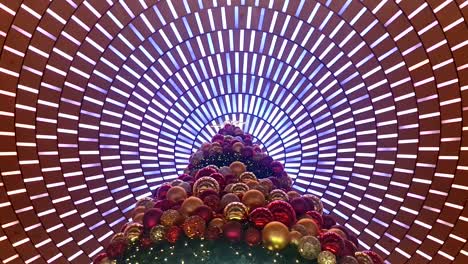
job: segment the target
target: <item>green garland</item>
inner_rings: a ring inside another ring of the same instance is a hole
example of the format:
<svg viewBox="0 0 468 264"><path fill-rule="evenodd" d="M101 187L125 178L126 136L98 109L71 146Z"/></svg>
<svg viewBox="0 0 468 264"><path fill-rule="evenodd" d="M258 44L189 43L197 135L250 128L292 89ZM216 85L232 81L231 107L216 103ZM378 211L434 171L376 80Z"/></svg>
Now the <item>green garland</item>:
<svg viewBox="0 0 468 264"><path fill-rule="evenodd" d="M215 241L195 239L190 239L182 237L176 244L172 245L167 242L163 242L146 249L141 247L138 241L130 245L123 256L117 259L117 264L132 263L144 264L163 263L167 263L174 264L178 263L191 264L195 263L218 264L251 264L255 263L259 264L268 263L288 264L299 263L317 263L316 260L306 260L299 256L296 246L290 245L282 251L277 252L268 250L260 245L251 247L242 241L236 243L230 242L224 239L219 239Z"/></svg>

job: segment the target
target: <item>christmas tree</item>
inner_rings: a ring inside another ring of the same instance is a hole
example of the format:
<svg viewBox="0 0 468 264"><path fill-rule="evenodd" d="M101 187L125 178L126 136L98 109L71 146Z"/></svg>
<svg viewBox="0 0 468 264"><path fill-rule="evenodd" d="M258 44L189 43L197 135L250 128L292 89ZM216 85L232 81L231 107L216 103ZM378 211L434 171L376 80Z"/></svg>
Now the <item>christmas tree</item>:
<svg viewBox="0 0 468 264"><path fill-rule="evenodd" d="M138 201L131 215L132 221L124 225L119 233L112 237L106 250L95 258L94 263L240 263L328 263L383 264L383 259L373 251L357 251L358 242L355 236L342 226L338 225L332 217L323 213L323 205L319 198L310 194L300 194L292 189L292 181L285 170L283 164L274 160L264 152L258 144L254 144L252 136L243 132L241 128L227 122L209 142L205 143L189 158L189 164L182 175L172 182L161 185L152 196Z"/></svg>

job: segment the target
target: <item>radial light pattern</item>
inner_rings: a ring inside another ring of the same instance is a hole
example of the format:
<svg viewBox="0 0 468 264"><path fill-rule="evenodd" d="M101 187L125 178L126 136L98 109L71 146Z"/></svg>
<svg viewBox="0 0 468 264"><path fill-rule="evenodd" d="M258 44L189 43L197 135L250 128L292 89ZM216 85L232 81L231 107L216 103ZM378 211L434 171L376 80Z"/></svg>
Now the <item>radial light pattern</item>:
<svg viewBox="0 0 468 264"><path fill-rule="evenodd" d="M128 213L137 199L148 195L159 185L176 177L186 165L189 155L216 132L215 126L227 120L240 121L244 130L254 135L270 155L283 162L296 190L322 196L326 210L358 236L361 249L374 249L390 262L446 263L453 261L468 262L468 213L467 209L468 163L465 117L467 107L468 59L467 0L334 1L330 0L219 0L134 0L130 1L78 0L37 1L1 0L0 123L0 258L4 263L65 262L87 263L103 249L109 239L129 217Z"/></svg>

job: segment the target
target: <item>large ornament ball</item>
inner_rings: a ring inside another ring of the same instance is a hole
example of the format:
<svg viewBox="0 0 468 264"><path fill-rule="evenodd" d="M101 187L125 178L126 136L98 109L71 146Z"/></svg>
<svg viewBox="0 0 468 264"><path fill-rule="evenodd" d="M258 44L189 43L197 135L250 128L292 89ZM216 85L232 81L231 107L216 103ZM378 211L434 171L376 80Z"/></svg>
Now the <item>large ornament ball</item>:
<svg viewBox="0 0 468 264"><path fill-rule="evenodd" d="M302 225L306 228L307 232L307 235L317 236L320 232L320 229L314 220L307 218L303 218L298 221L297 222L298 225Z"/></svg>
<svg viewBox="0 0 468 264"><path fill-rule="evenodd" d="M151 228L150 233L150 239L154 242L160 242L164 240L165 239L166 231L166 227L162 225L158 225Z"/></svg>
<svg viewBox="0 0 468 264"><path fill-rule="evenodd" d="M133 222L136 222L141 224L143 223L144 213L141 213L137 214L132 218Z"/></svg>
<svg viewBox="0 0 468 264"><path fill-rule="evenodd" d="M250 209L248 210L252 210L256 208L261 207L265 204L265 197L263 193L257 190L253 189L248 191L243 195L242 199L242 203L243 203Z"/></svg>
<svg viewBox="0 0 468 264"><path fill-rule="evenodd" d="M240 202L240 200L238 196L232 193L226 193L221 199L220 204L220 208L225 208L225 206L233 202Z"/></svg>
<svg viewBox="0 0 468 264"><path fill-rule="evenodd" d="M225 219L230 220L236 220L240 221L246 219L248 214L248 209L243 203L239 202L232 202L225 207L224 211L224 215Z"/></svg>
<svg viewBox="0 0 468 264"><path fill-rule="evenodd" d="M139 223L129 223L131 224L127 225L124 231L125 236L129 241L133 242L139 239L140 235L141 235L143 230L143 226Z"/></svg>
<svg viewBox="0 0 468 264"><path fill-rule="evenodd" d="M232 146L233 151L239 153L241 153L244 147L244 144L241 142L235 142Z"/></svg>
<svg viewBox="0 0 468 264"><path fill-rule="evenodd" d="M357 248L355 244L349 240L344 240L344 246L341 252L341 256L354 256L355 252L357 252Z"/></svg>
<svg viewBox="0 0 468 264"><path fill-rule="evenodd" d="M273 161L270 166L271 166L271 168L274 174L279 175L284 171L284 167L282 163L278 161Z"/></svg>
<svg viewBox="0 0 468 264"><path fill-rule="evenodd" d="M158 200L166 199L167 192L172 186L169 184L164 184L160 186L157 191L157 195L156 196Z"/></svg>
<svg viewBox="0 0 468 264"><path fill-rule="evenodd" d="M181 214L187 217L188 216L192 214L196 209L202 205L203 205L203 201L200 198L192 196L186 199L185 199L180 208L180 210Z"/></svg>
<svg viewBox="0 0 468 264"><path fill-rule="evenodd" d="M263 229L266 224L273 221L273 215L271 212L268 208L261 207L253 210L249 215L249 220L255 227L259 229Z"/></svg>
<svg viewBox="0 0 468 264"><path fill-rule="evenodd" d="M316 211L321 214L323 214L323 204L321 200L317 196L310 194L306 194L302 196L308 201L311 206L311 209Z"/></svg>
<svg viewBox="0 0 468 264"><path fill-rule="evenodd" d="M292 231L290 231L289 236L291 245L292 244L298 246L299 244L300 239L303 237L303 234L298 231L294 230Z"/></svg>
<svg viewBox="0 0 468 264"><path fill-rule="evenodd" d="M269 200L272 201L280 200L284 201L288 201L288 196L286 192L280 189L275 189L271 191L269 195Z"/></svg>
<svg viewBox="0 0 468 264"><path fill-rule="evenodd" d="M218 172L213 168L212 168L207 167L203 168L197 171L196 176L195 174L195 179L198 179L202 177L208 176L212 174Z"/></svg>
<svg viewBox="0 0 468 264"><path fill-rule="evenodd" d="M304 214L308 211L309 211L309 207L307 202L304 198L300 197L296 197L298 198L294 198L291 200L289 200L291 205L294 209L296 213L297 216L300 216Z"/></svg>
<svg viewBox="0 0 468 264"><path fill-rule="evenodd" d="M123 240L118 240L120 241L112 241L108 246L106 249L106 253L109 258L111 259L115 259L123 255L128 245L127 241Z"/></svg>
<svg viewBox="0 0 468 264"><path fill-rule="evenodd" d="M264 228L262 232L263 244L267 249L276 251L284 249L289 243L289 230L287 226L282 223L277 221L274 221L267 224Z"/></svg>
<svg viewBox="0 0 468 264"><path fill-rule="evenodd" d="M163 212L163 213L160 219L160 223L164 226L168 227L181 224L183 220L183 216L181 215L179 211L173 209L169 209L169 210Z"/></svg>
<svg viewBox="0 0 468 264"><path fill-rule="evenodd" d="M171 226L166 230L165 237L168 242L172 244L176 243L179 239L182 233L182 229L180 227L176 226Z"/></svg>
<svg viewBox="0 0 468 264"><path fill-rule="evenodd" d="M131 216L132 218L132 219L137 215L141 213L144 213L146 211L146 207L144 206L137 206L133 211Z"/></svg>
<svg viewBox="0 0 468 264"><path fill-rule="evenodd" d="M305 215L306 215L306 217L313 219L317 224L320 228L321 228L323 224L323 220L322 215L315 211L307 211Z"/></svg>
<svg viewBox="0 0 468 264"><path fill-rule="evenodd" d="M303 225L299 224L296 224L291 227L292 232L293 231L297 231L301 233L303 237L304 236L309 235L309 234L306 227Z"/></svg>
<svg viewBox="0 0 468 264"><path fill-rule="evenodd" d="M161 216L162 216L163 212L161 209L155 208L151 208L153 209L149 209L144 215L143 220L143 226L145 230L148 230L155 226L159 224Z"/></svg>
<svg viewBox="0 0 468 264"><path fill-rule="evenodd" d="M211 227L215 227L221 229L222 229L225 223L225 220L223 218L215 217L217 218L213 218L209 223L208 226Z"/></svg>
<svg viewBox="0 0 468 264"><path fill-rule="evenodd" d="M374 264L384 264L384 261L380 255L372 251L363 251L363 253L367 254L372 260Z"/></svg>
<svg viewBox="0 0 468 264"><path fill-rule="evenodd" d="M342 237L335 233L331 232L328 232L321 234L320 239L322 246L322 250L327 250L335 254L336 255L340 255L342 250L344 247L344 242L342 238Z"/></svg>
<svg viewBox="0 0 468 264"><path fill-rule="evenodd" d="M335 233L341 237L342 237L343 240L347 239L347 235L341 228L337 228L333 227L329 229L328 232L332 232Z"/></svg>
<svg viewBox="0 0 468 264"><path fill-rule="evenodd" d="M213 219L214 213L213 211L210 207L206 205L203 205L194 210L193 215L197 215L203 218L207 223Z"/></svg>
<svg viewBox="0 0 468 264"><path fill-rule="evenodd" d="M249 227L245 233L245 239L246 243L250 246L254 246L260 244L262 241L262 236L261 232L257 229L252 227Z"/></svg>
<svg viewBox="0 0 468 264"><path fill-rule="evenodd" d="M246 171L246 167L245 164L239 161L236 161L232 163L231 162L230 166L229 166L233 174L237 177L239 177L242 173Z"/></svg>
<svg viewBox="0 0 468 264"><path fill-rule="evenodd" d="M212 190L216 192L217 193L219 193L220 189L219 183L215 179L208 176L204 176L206 177L202 177L195 181L194 185L193 186L193 194L197 196L198 196L203 192L207 190Z"/></svg>
<svg viewBox="0 0 468 264"><path fill-rule="evenodd" d="M115 260L111 260L107 255L107 253L103 252L96 256L93 261L93 264L112 264L116 263Z"/></svg>
<svg viewBox="0 0 468 264"><path fill-rule="evenodd" d="M206 227L206 223L204 219L198 215L194 215L186 219L182 227L186 236L190 238L201 237L204 235Z"/></svg>
<svg viewBox="0 0 468 264"><path fill-rule="evenodd" d="M224 237L226 237L229 241L236 242L241 240L242 234L242 226L240 222L236 221L228 221L223 227L223 231Z"/></svg>
<svg viewBox="0 0 468 264"><path fill-rule="evenodd" d="M110 240L110 242L119 241L125 241L126 239L126 237L124 233L123 232L119 232L119 233L114 234Z"/></svg>
<svg viewBox="0 0 468 264"><path fill-rule="evenodd" d="M319 253L317 260L318 264L336 264L336 256L332 253L328 251L323 251Z"/></svg>
<svg viewBox="0 0 468 264"><path fill-rule="evenodd" d="M246 172L242 173L239 177L239 181L243 183L247 183L249 181L257 181L257 179L254 173L250 172Z"/></svg>
<svg viewBox="0 0 468 264"><path fill-rule="evenodd" d="M260 179L259 182L260 186L262 186L266 189L268 193L272 190L274 186L271 180L269 179Z"/></svg>
<svg viewBox="0 0 468 264"><path fill-rule="evenodd" d="M222 166L224 167L219 168L219 171L218 172L225 176L228 175L233 174L231 168L227 166Z"/></svg>
<svg viewBox="0 0 468 264"><path fill-rule="evenodd" d="M312 260L316 259L321 251L321 247L320 242L316 237L312 236L305 236L300 239L298 247L298 250L301 256L306 259Z"/></svg>
<svg viewBox="0 0 468 264"><path fill-rule="evenodd" d="M185 181L181 183L178 186L183 188L186 192L188 196L191 193L192 189L192 187L189 182L185 182Z"/></svg>
<svg viewBox="0 0 468 264"><path fill-rule="evenodd" d="M293 200L295 198L301 197L301 196L298 192L294 191L289 191L288 193L287 191L288 200Z"/></svg>
<svg viewBox="0 0 468 264"><path fill-rule="evenodd" d="M359 264L373 264L373 261L371 257L367 254L363 252L356 252L355 254L355 258L356 258Z"/></svg>
<svg viewBox="0 0 468 264"><path fill-rule="evenodd" d="M179 186L174 186L169 189L166 194L166 198L171 201L176 202L182 201L186 199L187 197L187 193L185 189Z"/></svg>
<svg viewBox="0 0 468 264"><path fill-rule="evenodd" d="M277 201L270 202L267 206L267 208L271 211L273 215L273 219L276 221L279 221L283 223L287 226L292 226L296 221L296 215L294 210L290 204L284 201L280 200L275 200Z"/></svg>
<svg viewBox="0 0 468 264"><path fill-rule="evenodd" d="M242 196L249 190L249 186L247 184L243 183L233 183L229 191L241 197Z"/></svg>
<svg viewBox="0 0 468 264"><path fill-rule="evenodd" d="M353 256L345 256L341 258L340 259L338 263L341 264L359 264L358 260Z"/></svg>
<svg viewBox="0 0 468 264"><path fill-rule="evenodd" d="M203 203L208 206L214 211L218 211L218 210L220 206L220 199L218 195L209 195L203 198Z"/></svg>
<svg viewBox="0 0 468 264"><path fill-rule="evenodd" d="M155 203L154 208L158 208L162 210L163 211L167 210L173 207L175 203L172 201L165 199L161 200L159 200Z"/></svg>

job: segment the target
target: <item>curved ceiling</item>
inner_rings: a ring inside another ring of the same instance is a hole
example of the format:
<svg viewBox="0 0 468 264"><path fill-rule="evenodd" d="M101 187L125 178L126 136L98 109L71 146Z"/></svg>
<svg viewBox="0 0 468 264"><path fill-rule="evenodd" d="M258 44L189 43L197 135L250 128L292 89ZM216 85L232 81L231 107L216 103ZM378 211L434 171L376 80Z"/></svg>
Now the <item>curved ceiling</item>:
<svg viewBox="0 0 468 264"><path fill-rule="evenodd" d="M184 169L191 152L214 135L217 124L230 120L240 121L244 130L254 135L270 155L283 162L298 191L312 193L322 197L327 212L359 236L360 248L376 250L390 262L433 262L468 261L467 231L468 142L464 139L468 81L467 28L468 1L457 0L355 1L270 0L210 1L166 0L112 1L108 0L12 1L1 0L0 5L1 84L0 125L0 257L4 263L39 262L88 262L101 251L110 237L129 217L128 213L137 199L148 195L163 182L172 180Z"/></svg>

